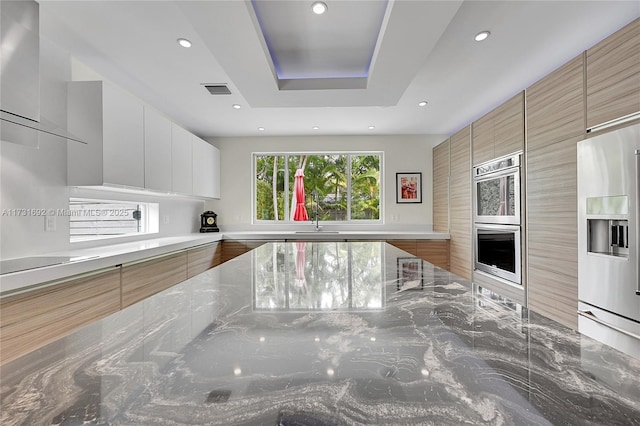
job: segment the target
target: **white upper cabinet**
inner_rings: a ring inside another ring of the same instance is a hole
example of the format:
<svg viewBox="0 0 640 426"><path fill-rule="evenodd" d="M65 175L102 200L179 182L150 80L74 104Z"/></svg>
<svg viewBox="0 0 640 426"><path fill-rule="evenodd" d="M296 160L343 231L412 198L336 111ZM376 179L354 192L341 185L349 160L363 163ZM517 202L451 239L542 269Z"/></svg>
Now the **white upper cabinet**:
<svg viewBox="0 0 640 426"><path fill-rule="evenodd" d="M144 106L144 171L145 177L143 186L147 189L165 192L172 192L172 125L171 121L150 107Z"/></svg>
<svg viewBox="0 0 640 426"><path fill-rule="evenodd" d="M220 153L218 149L200 138L193 136L193 195L208 198L220 198Z"/></svg>
<svg viewBox="0 0 640 426"><path fill-rule="evenodd" d="M171 136L172 134L171 149L171 153L172 159L171 164L172 186L172 192L191 195L193 194L193 176L192 141L193 135L181 127L172 122Z"/></svg>
<svg viewBox="0 0 640 426"><path fill-rule="evenodd" d="M68 131L78 136L88 144L68 143L68 185L90 186L99 185L112 185L139 188L144 188L143 105L137 99L109 84L99 81L73 82L68 85Z"/></svg>
<svg viewBox="0 0 640 426"><path fill-rule="evenodd" d="M100 81L69 82L68 91L68 131L88 143L68 143L68 186L110 186L134 190L147 190L205 198L220 198L220 153L218 149L184 129L141 101L110 84Z"/></svg>

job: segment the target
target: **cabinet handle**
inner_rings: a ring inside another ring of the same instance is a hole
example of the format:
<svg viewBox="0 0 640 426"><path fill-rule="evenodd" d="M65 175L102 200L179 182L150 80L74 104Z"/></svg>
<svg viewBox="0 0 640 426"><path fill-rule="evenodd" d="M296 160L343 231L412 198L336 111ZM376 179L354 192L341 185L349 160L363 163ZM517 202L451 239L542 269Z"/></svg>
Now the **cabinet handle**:
<svg viewBox="0 0 640 426"><path fill-rule="evenodd" d="M582 316L595 322L599 324L607 327L621 333L633 338L640 340L640 336L636 334L623 329L606 322L596 317L592 312L587 310L583 311L578 309L578 315Z"/></svg>

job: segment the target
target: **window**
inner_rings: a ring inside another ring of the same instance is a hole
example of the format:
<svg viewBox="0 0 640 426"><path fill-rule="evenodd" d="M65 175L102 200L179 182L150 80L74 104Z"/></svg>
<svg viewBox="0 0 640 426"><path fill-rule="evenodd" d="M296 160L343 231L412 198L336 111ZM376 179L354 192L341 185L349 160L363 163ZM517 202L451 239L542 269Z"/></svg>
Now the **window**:
<svg viewBox="0 0 640 426"><path fill-rule="evenodd" d="M310 220L315 220L315 212L317 207L319 220L339 222L352 221L380 221L381 175L382 153L309 153L254 154L254 169L255 173L254 198L255 207L254 212L256 221L293 221L296 170L301 169L304 175L305 206ZM316 207L316 193L318 202Z"/></svg>
<svg viewBox="0 0 640 426"><path fill-rule="evenodd" d="M70 209L63 214L69 216L70 226L70 242L75 242L153 233L157 233L159 226L158 203L145 203L79 198L70 198Z"/></svg>

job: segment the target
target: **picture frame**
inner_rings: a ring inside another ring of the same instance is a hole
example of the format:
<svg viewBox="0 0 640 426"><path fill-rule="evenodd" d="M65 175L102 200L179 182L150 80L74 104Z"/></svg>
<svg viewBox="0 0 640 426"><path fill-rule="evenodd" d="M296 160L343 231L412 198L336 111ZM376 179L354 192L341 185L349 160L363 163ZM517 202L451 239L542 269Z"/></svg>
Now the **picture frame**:
<svg viewBox="0 0 640 426"><path fill-rule="evenodd" d="M396 174L396 203L422 203L422 172L400 172Z"/></svg>
<svg viewBox="0 0 640 426"><path fill-rule="evenodd" d="M421 290L424 288L423 263L420 258L412 257L407 257L403 258L397 258L397 290Z"/></svg>

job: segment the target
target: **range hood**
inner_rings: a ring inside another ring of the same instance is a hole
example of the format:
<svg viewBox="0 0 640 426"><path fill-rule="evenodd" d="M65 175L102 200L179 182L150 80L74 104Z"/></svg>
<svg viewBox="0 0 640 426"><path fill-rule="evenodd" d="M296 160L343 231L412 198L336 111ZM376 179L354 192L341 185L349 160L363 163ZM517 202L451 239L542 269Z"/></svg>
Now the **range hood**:
<svg viewBox="0 0 640 426"><path fill-rule="evenodd" d="M40 75L39 4L32 0L27 1L1 0L0 6L0 140L37 147L41 132L76 142L84 142L40 115Z"/></svg>

